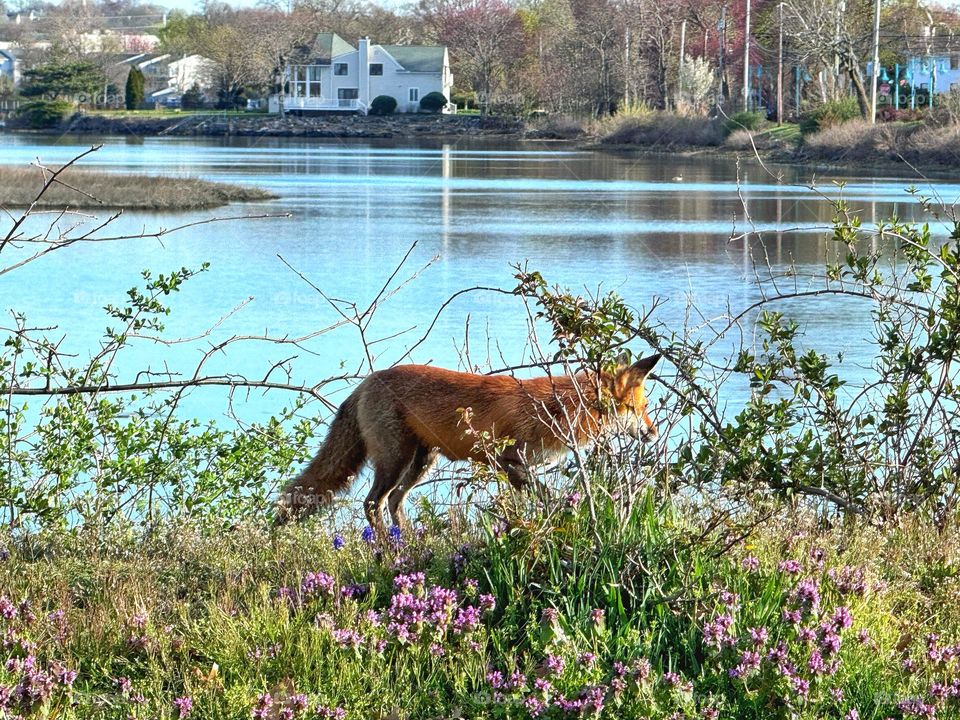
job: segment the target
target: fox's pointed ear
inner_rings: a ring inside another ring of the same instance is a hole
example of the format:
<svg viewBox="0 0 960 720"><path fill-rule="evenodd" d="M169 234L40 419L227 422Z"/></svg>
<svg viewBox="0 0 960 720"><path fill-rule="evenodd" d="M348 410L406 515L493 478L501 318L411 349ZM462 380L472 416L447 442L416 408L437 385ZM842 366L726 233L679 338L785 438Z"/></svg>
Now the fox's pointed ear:
<svg viewBox="0 0 960 720"><path fill-rule="evenodd" d="M655 354L639 360L631 366L631 369L642 378L645 379L656 365L663 355L656 353Z"/></svg>

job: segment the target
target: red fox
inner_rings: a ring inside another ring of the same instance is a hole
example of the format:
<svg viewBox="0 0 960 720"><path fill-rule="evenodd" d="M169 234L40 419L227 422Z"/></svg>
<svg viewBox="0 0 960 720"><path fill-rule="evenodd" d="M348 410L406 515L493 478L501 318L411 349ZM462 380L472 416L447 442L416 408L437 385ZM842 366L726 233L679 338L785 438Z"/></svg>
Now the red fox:
<svg viewBox="0 0 960 720"><path fill-rule="evenodd" d="M340 406L321 449L304 471L283 490L278 505L278 521L308 514L348 487L367 459L374 467L374 481L363 506L371 528L384 537L383 503L387 502L395 525L407 525L402 505L407 495L425 477L439 453L452 460L485 460L504 473L513 487L520 488L528 481L526 463L536 464L564 454L569 443L585 444L606 427L620 421L633 436L649 443L658 433L646 411L645 380L661 356L657 354L597 375L588 373L521 380L513 377L471 374L422 365L398 366L370 374ZM488 433L491 438L509 439L509 444L491 459L477 445L478 433Z"/></svg>

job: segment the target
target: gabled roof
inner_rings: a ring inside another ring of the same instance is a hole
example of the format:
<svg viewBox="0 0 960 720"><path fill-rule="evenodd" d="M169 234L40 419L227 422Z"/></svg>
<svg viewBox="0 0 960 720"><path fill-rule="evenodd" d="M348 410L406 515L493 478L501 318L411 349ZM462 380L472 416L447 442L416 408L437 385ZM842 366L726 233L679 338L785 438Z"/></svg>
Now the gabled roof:
<svg viewBox="0 0 960 720"><path fill-rule="evenodd" d="M444 67L445 47L441 46L415 46L393 45L381 45L382 49L391 55L407 72L442 72Z"/></svg>
<svg viewBox="0 0 960 720"><path fill-rule="evenodd" d="M334 32L322 32L317 34L312 43L298 47L290 59L300 63L318 65L329 65L333 57L355 51L357 49Z"/></svg>

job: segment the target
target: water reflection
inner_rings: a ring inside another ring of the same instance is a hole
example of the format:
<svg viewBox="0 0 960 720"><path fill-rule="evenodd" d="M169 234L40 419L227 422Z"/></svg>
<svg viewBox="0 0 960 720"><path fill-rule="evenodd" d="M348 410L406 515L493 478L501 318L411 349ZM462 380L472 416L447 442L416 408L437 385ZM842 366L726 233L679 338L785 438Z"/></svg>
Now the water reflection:
<svg viewBox="0 0 960 720"><path fill-rule="evenodd" d="M384 364L401 355L433 319L438 306L456 291L474 285L513 286L511 263L527 262L551 281L577 288L616 290L635 306L649 306L654 296L666 299L658 317L680 328L693 301L707 318L755 301L760 295L752 281L768 262L777 273L795 267L801 279L820 270L835 250L827 232L835 211L829 200L841 193L833 181L846 181L843 194L868 225L895 214L908 220L921 218L919 207L904 194L910 177L859 177L852 173L818 176L817 185L827 198L809 189L810 171L745 164L739 169L730 159L680 156L634 157L582 151L564 144L443 141L408 144L265 138L206 139L148 138L137 144L111 138L89 163L104 170L190 175L265 186L282 196L278 202L187 214L127 213L118 221L116 231L132 232L233 213L290 212L288 219L201 226L163 240L74 247L0 281L3 308L25 310L35 322L69 329L73 350L88 355L105 323L101 306L121 300L145 266L160 271L210 260L212 272L190 283L175 300L170 332L192 335L251 295L254 302L218 329L215 337L238 333L303 334L337 320L336 312L277 259L279 254L332 296L369 302L412 243L417 243L409 271L437 257L432 267L383 306L370 329L371 336L393 336L414 325L419 329L376 346ZM469 338L474 362L498 365L525 360L528 315L514 297L478 294L461 297L442 315L430 340L416 351L413 360L456 366L463 361L458 348ZM860 307L831 299L791 306L815 343L863 362L861 339L869 333L869 318ZM89 146L93 139L0 135L0 162L62 162ZM299 380L318 379L359 361L356 336L340 331L318 338L297 371ZM254 371L270 361L263 349L224 357L220 366ZM198 348L178 348L163 357L172 366L190 367ZM937 181L936 192L948 199L960 196L960 184ZM149 352L128 361L158 362Z"/></svg>

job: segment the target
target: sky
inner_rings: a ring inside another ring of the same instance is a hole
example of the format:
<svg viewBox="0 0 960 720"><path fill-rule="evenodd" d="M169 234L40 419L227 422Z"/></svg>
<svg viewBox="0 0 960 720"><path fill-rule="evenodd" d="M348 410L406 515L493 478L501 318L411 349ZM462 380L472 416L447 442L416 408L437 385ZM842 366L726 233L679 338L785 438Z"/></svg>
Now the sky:
<svg viewBox="0 0 960 720"><path fill-rule="evenodd" d="M202 0L155 0L157 4L173 9L181 10L189 12L198 11L202 5ZM255 7L259 0L223 0L229 5L239 8ZM408 0L373 0L378 4L384 7L396 8L408 4ZM940 0L932 4L960 10L960 0ZM7 5L12 6L16 4L8 1Z"/></svg>

